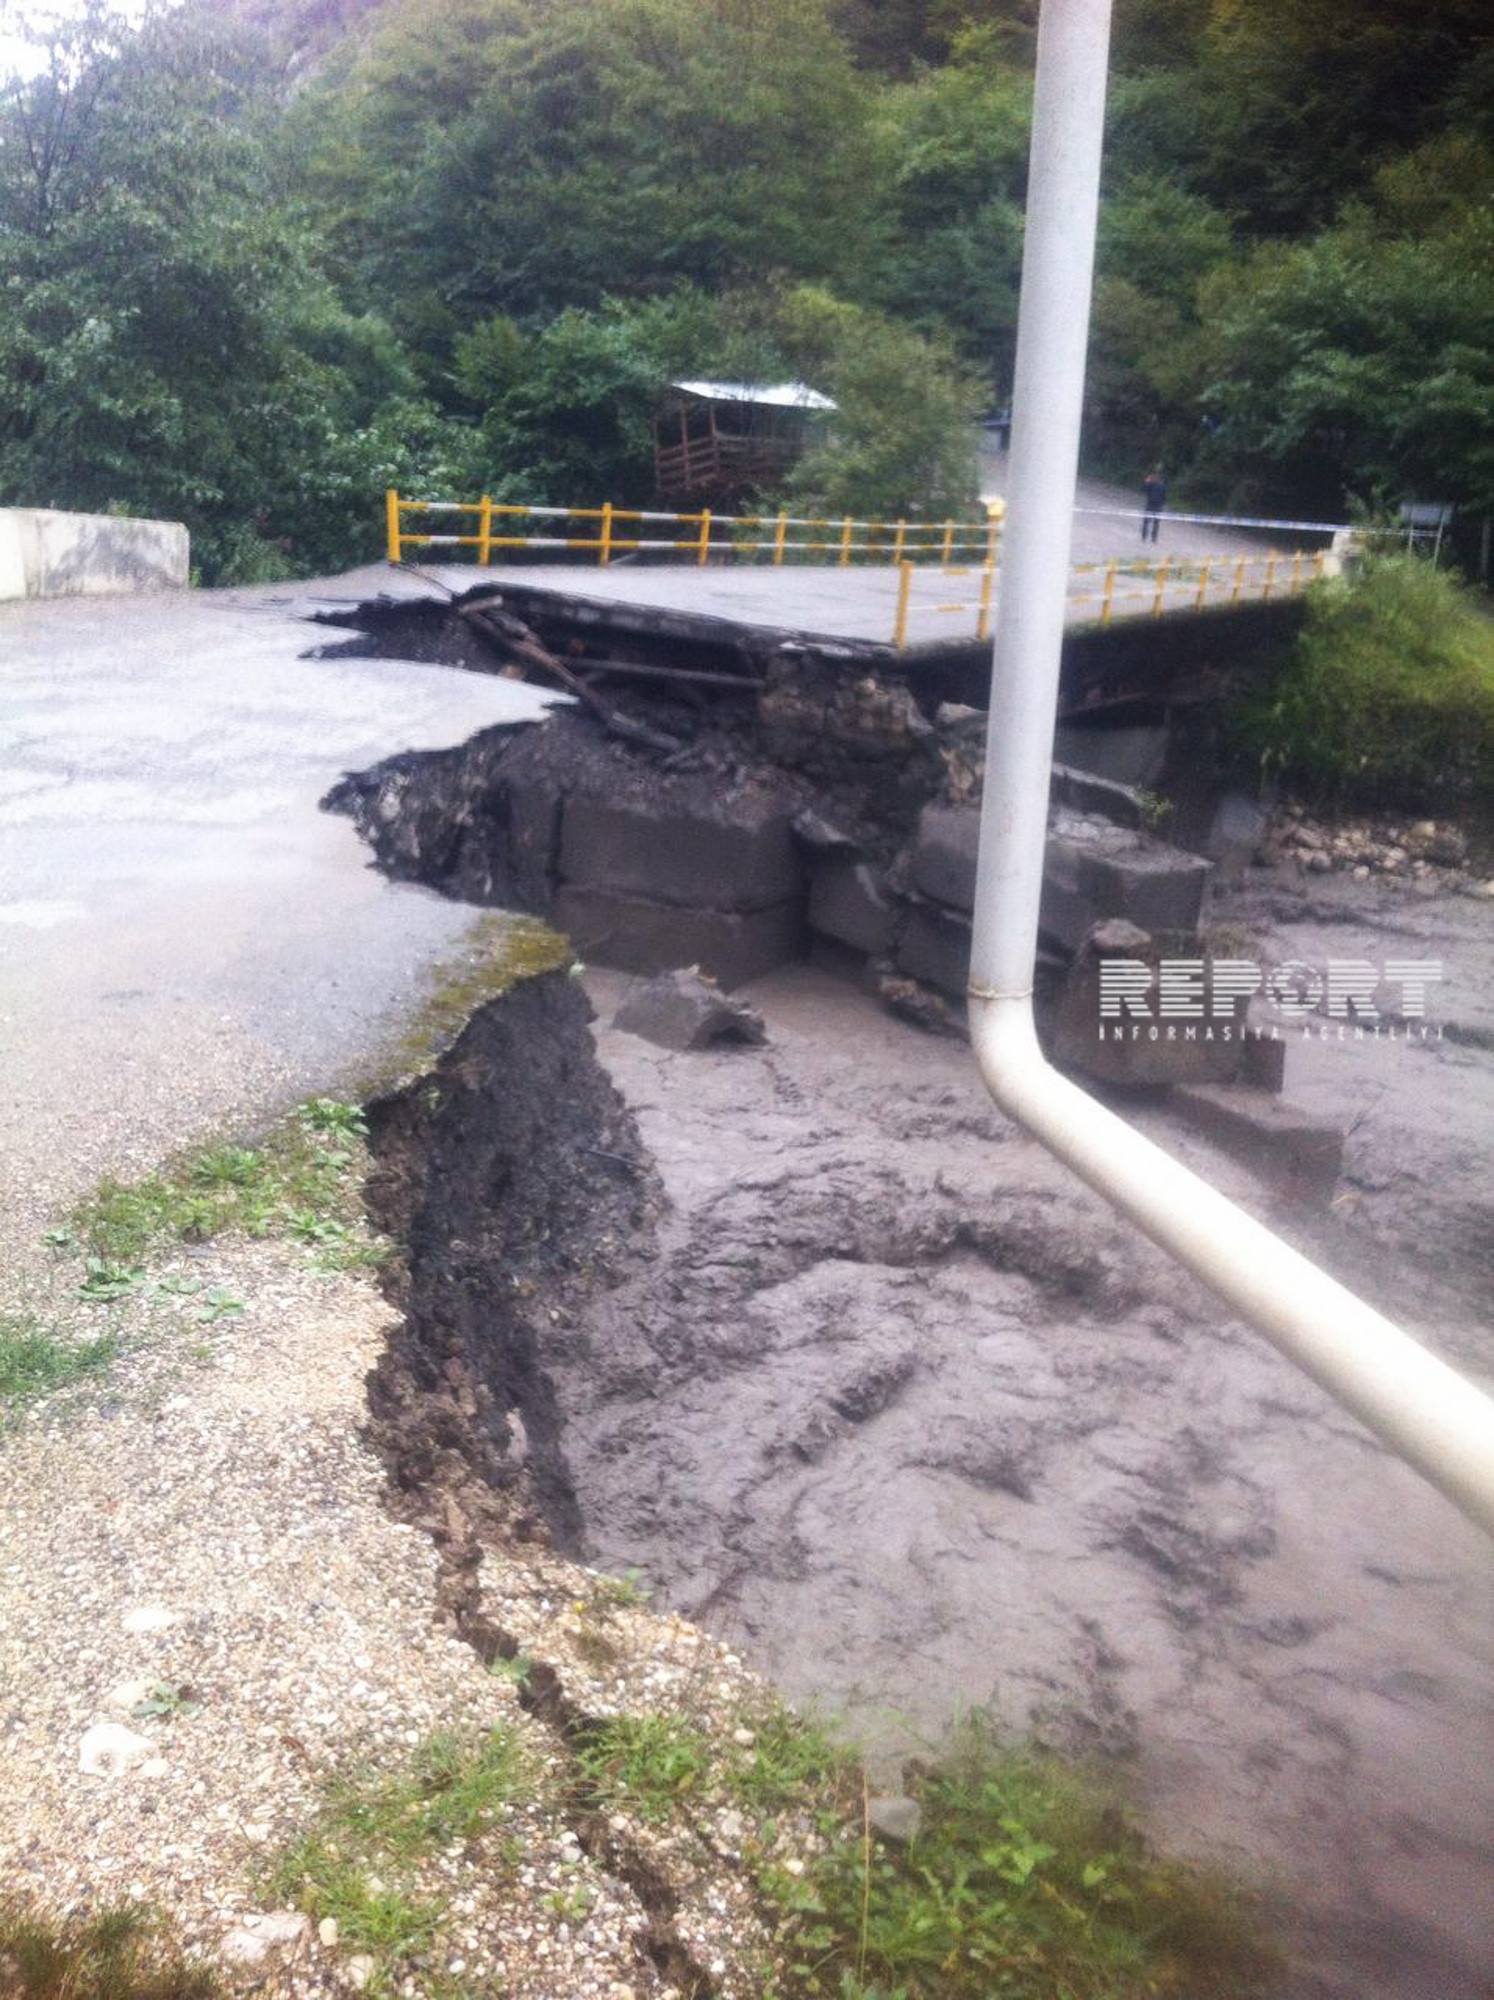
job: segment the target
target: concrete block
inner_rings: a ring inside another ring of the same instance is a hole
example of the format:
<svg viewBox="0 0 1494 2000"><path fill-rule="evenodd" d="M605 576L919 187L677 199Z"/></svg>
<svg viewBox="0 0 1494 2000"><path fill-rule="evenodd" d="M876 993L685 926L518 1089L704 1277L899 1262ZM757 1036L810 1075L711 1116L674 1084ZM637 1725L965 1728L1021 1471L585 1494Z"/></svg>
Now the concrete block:
<svg viewBox="0 0 1494 2000"><path fill-rule="evenodd" d="M1080 863L1084 850L1082 840L1050 829L1045 856L1039 915L1039 931L1071 954L1079 950L1094 921L1094 913L1080 884Z"/></svg>
<svg viewBox="0 0 1494 2000"><path fill-rule="evenodd" d="M0 599L125 593L187 587L190 573L189 532L182 523L73 513L50 509L0 508Z"/></svg>
<svg viewBox="0 0 1494 2000"><path fill-rule="evenodd" d="M970 923L948 911L923 903L911 904L895 956L898 969L916 980L962 999L967 989L971 943Z"/></svg>
<svg viewBox="0 0 1494 2000"><path fill-rule="evenodd" d="M1190 933L1197 929L1211 864L1095 813L1059 809L1050 818L1040 919L1041 929L1067 950L1076 953L1094 922L1110 917L1125 917L1145 930ZM976 807L925 807L913 845L912 882L920 894L951 909L973 910L980 818Z"/></svg>
<svg viewBox="0 0 1494 2000"><path fill-rule="evenodd" d="M1208 856L1223 874L1236 875L1253 861L1268 835L1270 815L1266 808L1246 794L1236 791L1224 794L1217 803L1204 845Z"/></svg>
<svg viewBox="0 0 1494 2000"><path fill-rule="evenodd" d="M1054 1002L1048 1034L1052 1059L1060 1066L1117 1086L1154 1088L1180 1084L1232 1082L1244 1073L1251 1048L1246 1000L1240 999L1227 1019L1163 1020L1154 994L1150 1002L1155 1018L1106 1020L1101 1011L1101 962L1107 957L1139 958L1155 966L1158 953L1146 935L1116 919L1095 926L1064 977Z"/></svg>
<svg viewBox="0 0 1494 2000"><path fill-rule="evenodd" d="M1145 818L1141 796L1132 786L1056 761L1051 770L1050 797L1054 804L1105 818L1120 826L1140 828Z"/></svg>
<svg viewBox="0 0 1494 2000"><path fill-rule="evenodd" d="M920 894L947 906L968 912L973 909L979 841L980 812L975 806L928 805L921 814L912 854L912 882Z"/></svg>
<svg viewBox="0 0 1494 2000"><path fill-rule="evenodd" d="M1265 1033L1251 1035L1245 1042L1245 1058L1241 1073L1241 1081L1265 1093L1280 1094L1284 1088L1287 1047L1285 1038L1278 1032L1275 1036Z"/></svg>
<svg viewBox="0 0 1494 2000"><path fill-rule="evenodd" d="M630 994L614 1016L614 1027L678 1052L704 1050L724 1043L761 1044L767 1039L763 1018L746 1003L728 998L716 984L695 970L676 969L651 979Z"/></svg>
<svg viewBox="0 0 1494 2000"><path fill-rule="evenodd" d="M799 956L803 941L803 909L798 899L751 912L685 908L568 884L557 893L551 922L570 938L581 958L627 971L652 974L694 964L728 990Z"/></svg>
<svg viewBox="0 0 1494 2000"><path fill-rule="evenodd" d="M565 885L716 911L750 911L770 908L803 894L803 873L788 814L766 804L712 817L661 804L608 802L571 793L566 802L560 840L560 878Z"/></svg>
<svg viewBox="0 0 1494 2000"><path fill-rule="evenodd" d="M817 859L811 867L808 918L810 929L869 955L882 956L891 946L895 917L878 872L866 863L837 855Z"/></svg>
<svg viewBox="0 0 1494 2000"><path fill-rule="evenodd" d="M483 856L491 883L504 886L520 907L542 914L548 910L556 888L555 874L563 804L549 781L527 781L501 776L488 793L476 821L485 836Z"/></svg>
<svg viewBox="0 0 1494 2000"><path fill-rule="evenodd" d="M1171 733L1166 725L1102 728L1072 723L1059 725L1054 738L1057 758L1065 765L1127 787L1155 787L1166 765Z"/></svg>
<svg viewBox="0 0 1494 2000"><path fill-rule="evenodd" d="M1293 1201L1321 1206L1331 1198L1342 1169L1344 1135L1340 1128L1281 1101L1277 1096L1245 1086L1192 1084L1174 1091L1170 1104L1180 1116L1242 1162L1276 1193Z"/></svg>
<svg viewBox="0 0 1494 2000"><path fill-rule="evenodd" d="M1094 918L1121 916L1151 932L1194 935L1199 927L1206 888L1213 865L1203 858L1160 843L1138 840L1135 846L1122 850L1100 847L1080 853L1078 865L1078 890L1091 906Z"/></svg>

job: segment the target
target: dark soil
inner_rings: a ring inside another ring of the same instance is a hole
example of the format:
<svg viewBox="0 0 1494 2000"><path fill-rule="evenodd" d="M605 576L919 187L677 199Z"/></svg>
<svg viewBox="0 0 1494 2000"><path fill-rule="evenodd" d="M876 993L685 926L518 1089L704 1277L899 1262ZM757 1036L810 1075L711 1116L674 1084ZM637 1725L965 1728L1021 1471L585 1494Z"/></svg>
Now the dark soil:
<svg viewBox="0 0 1494 2000"><path fill-rule="evenodd" d="M395 1284L405 1319L369 1382L373 1430L397 1490L419 1510L440 1505L440 1494L480 1484L498 1503L497 1516L521 1534L545 1531L570 1548L581 1538L580 1512L563 1445L553 1377L572 1322L596 1288L614 1281L646 1242L658 1185L623 1101L596 1062L588 1032L591 1008L573 976L557 971L529 979L478 1012L435 1072L368 1105L370 1143L376 1164L367 1193L374 1220L405 1247Z"/></svg>

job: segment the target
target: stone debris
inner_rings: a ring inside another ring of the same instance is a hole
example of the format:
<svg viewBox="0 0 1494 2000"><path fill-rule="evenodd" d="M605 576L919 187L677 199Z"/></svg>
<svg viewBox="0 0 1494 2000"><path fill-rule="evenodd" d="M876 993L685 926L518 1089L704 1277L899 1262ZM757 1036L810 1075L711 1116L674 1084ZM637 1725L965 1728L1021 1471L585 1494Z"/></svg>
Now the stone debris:
<svg viewBox="0 0 1494 2000"><path fill-rule="evenodd" d="M1285 1103L1269 1092L1244 1085L1190 1083L1174 1089L1169 1103L1175 1113L1223 1146L1281 1197L1304 1206L1322 1206L1332 1198L1342 1172L1344 1149L1343 1126Z"/></svg>
<svg viewBox="0 0 1494 2000"><path fill-rule="evenodd" d="M696 967L663 973L634 989L615 1015L614 1026L664 1047L682 1051L700 1050L727 1044L762 1044L766 1039L766 1027L760 1015L746 1003L723 994L717 984Z"/></svg>
<svg viewBox="0 0 1494 2000"><path fill-rule="evenodd" d="M149 1700L152 1689L152 1682L142 1679L124 1681L110 1691L106 1704L120 1714L134 1716L140 1709L142 1704Z"/></svg>
<svg viewBox="0 0 1494 2000"><path fill-rule="evenodd" d="M129 1634L142 1635L158 1632L177 1622L177 1613L158 1605L146 1605L130 1609L121 1620L121 1628Z"/></svg>
<svg viewBox="0 0 1494 2000"><path fill-rule="evenodd" d="M275 1952L295 1944L306 1934L308 1923L306 1916L298 1912L281 1910L247 1915L226 1934L219 1947L221 1956L230 1964L248 1967L259 1967Z"/></svg>
<svg viewBox="0 0 1494 2000"><path fill-rule="evenodd" d="M1346 869L1362 880L1374 876L1403 879L1432 886L1460 886L1466 879L1470 861L1470 841L1452 822L1427 819L1409 821L1364 815L1328 820L1293 802L1280 807L1259 845L1257 860L1267 865L1286 861L1317 875Z"/></svg>
<svg viewBox="0 0 1494 2000"><path fill-rule="evenodd" d="M86 1731L79 1744L79 1768L85 1775L109 1778L117 1778L139 1769L154 1759L155 1746L150 1740L120 1723L97 1723Z"/></svg>
<svg viewBox="0 0 1494 2000"><path fill-rule="evenodd" d="M874 1833L890 1842L906 1845L917 1835L923 1814L917 1801L904 1795L870 1797L867 1810L869 1823Z"/></svg>

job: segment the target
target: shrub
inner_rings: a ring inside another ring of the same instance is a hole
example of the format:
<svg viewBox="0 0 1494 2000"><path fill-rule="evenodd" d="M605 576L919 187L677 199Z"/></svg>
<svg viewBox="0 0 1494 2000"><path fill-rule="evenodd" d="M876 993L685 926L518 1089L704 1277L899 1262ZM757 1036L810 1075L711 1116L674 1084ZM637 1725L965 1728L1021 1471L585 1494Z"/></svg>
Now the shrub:
<svg viewBox="0 0 1494 2000"><path fill-rule="evenodd" d="M1455 578L1403 553L1369 555L1352 580L1332 580L1310 592L1305 624L1289 663L1267 692L1244 703L1236 716L1236 737L1264 768L1281 772L1312 794L1338 802L1423 804L1432 793L1470 792L1494 781L1494 624Z"/></svg>

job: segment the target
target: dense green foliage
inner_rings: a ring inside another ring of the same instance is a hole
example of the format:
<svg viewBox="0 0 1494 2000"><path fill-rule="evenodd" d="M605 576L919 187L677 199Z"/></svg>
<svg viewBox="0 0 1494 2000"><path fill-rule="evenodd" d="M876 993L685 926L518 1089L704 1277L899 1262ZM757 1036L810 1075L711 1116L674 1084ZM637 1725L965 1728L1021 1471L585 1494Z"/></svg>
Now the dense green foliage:
<svg viewBox="0 0 1494 2000"><path fill-rule="evenodd" d="M1295 652L1274 686L1243 708L1240 737L1252 755L1314 793L1369 803L1488 793L1494 786L1494 623L1449 576L1404 553L1371 556L1353 579L1315 587Z"/></svg>
<svg viewBox="0 0 1494 2000"><path fill-rule="evenodd" d="M649 413L671 375L799 373L841 406L784 497L833 509L961 511L973 497L969 417L1010 394L1036 6L1028 0L167 0L137 29L93 0L43 36L40 71L0 89L0 499L185 517L204 577L253 577L376 554L379 490L386 484L577 502L649 497ZM1160 458L1179 495L1341 517L1351 499L1448 498L1473 515L1494 512L1494 59L1479 0L1357 0L1285 11L1265 0L1119 0L1086 434L1092 464L1128 478Z"/></svg>

